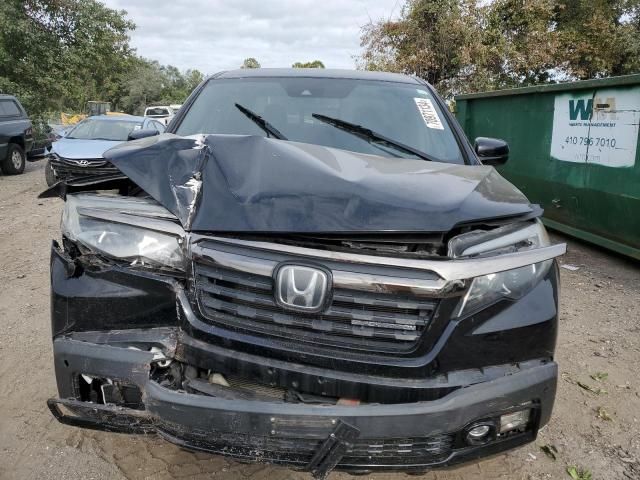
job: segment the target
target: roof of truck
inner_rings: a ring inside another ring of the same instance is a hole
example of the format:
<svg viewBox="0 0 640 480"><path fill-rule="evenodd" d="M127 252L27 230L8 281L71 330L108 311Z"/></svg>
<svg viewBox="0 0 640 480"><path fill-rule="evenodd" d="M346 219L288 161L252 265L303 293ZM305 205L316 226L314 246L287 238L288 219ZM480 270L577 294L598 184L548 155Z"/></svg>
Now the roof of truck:
<svg viewBox="0 0 640 480"><path fill-rule="evenodd" d="M220 72L209 78L257 78L290 77L325 78L346 79L369 80L417 84L422 83L414 77L402 74L385 72L359 70L337 69L305 68L264 68L250 69L240 69Z"/></svg>

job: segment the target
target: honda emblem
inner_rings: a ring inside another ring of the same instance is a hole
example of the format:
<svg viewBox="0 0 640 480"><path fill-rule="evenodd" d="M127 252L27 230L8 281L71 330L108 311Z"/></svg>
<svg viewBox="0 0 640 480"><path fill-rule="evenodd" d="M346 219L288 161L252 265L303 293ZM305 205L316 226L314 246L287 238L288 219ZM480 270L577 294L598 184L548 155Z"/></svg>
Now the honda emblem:
<svg viewBox="0 0 640 480"><path fill-rule="evenodd" d="M284 308L304 312L316 312L321 310L325 304L329 288L329 274L323 270L307 266L295 265L283 265L278 271L276 277L276 285L275 298L277 303Z"/></svg>

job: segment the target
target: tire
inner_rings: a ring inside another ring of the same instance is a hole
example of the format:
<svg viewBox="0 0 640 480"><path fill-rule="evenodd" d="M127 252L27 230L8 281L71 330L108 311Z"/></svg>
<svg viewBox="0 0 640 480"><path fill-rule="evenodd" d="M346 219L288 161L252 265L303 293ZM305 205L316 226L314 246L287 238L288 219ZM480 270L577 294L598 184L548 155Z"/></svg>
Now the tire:
<svg viewBox="0 0 640 480"><path fill-rule="evenodd" d="M50 159L49 161L48 159L45 168L45 178L46 182L49 187L53 186L54 184L58 182L58 180L51 165Z"/></svg>
<svg viewBox="0 0 640 480"><path fill-rule="evenodd" d="M7 151L7 155L4 161L0 165L4 174L9 175L17 175L24 172L26 161L26 156L24 151L21 146L13 143L9 143Z"/></svg>

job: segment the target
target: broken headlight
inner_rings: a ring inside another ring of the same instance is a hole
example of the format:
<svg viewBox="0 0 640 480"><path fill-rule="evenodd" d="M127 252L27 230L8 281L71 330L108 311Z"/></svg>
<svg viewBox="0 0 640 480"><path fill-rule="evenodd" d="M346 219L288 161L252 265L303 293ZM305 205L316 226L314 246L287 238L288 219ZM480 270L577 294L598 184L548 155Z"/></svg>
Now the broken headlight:
<svg viewBox="0 0 640 480"><path fill-rule="evenodd" d="M112 258L129 262L134 265L146 265L156 267L184 270L184 260L182 245L185 233L172 214L152 200L129 197L112 197L103 195L79 194L68 195L63 213L61 227L64 236L94 252Z"/></svg>
<svg viewBox="0 0 640 480"><path fill-rule="evenodd" d="M541 221L537 219L531 222L512 224L487 231L483 230L476 230L459 235L450 240L448 244L449 256L455 258L466 257L492 256L547 246L550 244L548 235Z"/></svg>
<svg viewBox="0 0 640 480"><path fill-rule="evenodd" d="M554 261L550 259L537 263L509 270L494 273L474 278L467 292L461 300L453 316L461 317L479 310L503 298L514 300L521 298L534 288L547 273ZM548 235L540 220L530 223L513 225L492 230L488 232L470 232L456 237L449 242L449 256L461 258L493 256L548 246L550 244Z"/></svg>

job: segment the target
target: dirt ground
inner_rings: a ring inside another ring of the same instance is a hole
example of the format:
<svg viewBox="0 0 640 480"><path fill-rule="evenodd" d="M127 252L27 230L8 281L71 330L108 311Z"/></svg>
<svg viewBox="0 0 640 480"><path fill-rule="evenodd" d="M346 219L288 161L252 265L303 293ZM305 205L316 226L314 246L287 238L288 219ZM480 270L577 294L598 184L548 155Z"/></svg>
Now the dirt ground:
<svg viewBox="0 0 640 480"><path fill-rule="evenodd" d="M294 480L311 478L306 474L262 465L245 465L211 455L189 453L154 437L130 436L80 430L58 424L46 408L46 399L56 394L50 337L48 261L50 242L59 235L60 200L38 200L35 196L45 188L43 161L27 165L26 174L12 177L0 176L0 479L167 479L180 478L261 479ZM569 252L560 262L580 267L575 272L562 268L561 323L557 354L561 376L553 418L534 443L504 455L452 470L428 473L424 478L431 480L494 479L569 479L568 466L591 471L593 480L640 479L640 263L555 234L553 240L569 242ZM377 480L413 478L402 475L367 475ZM540 448L545 445L557 448L556 459L550 459ZM354 478L344 474L332 474L334 480Z"/></svg>

